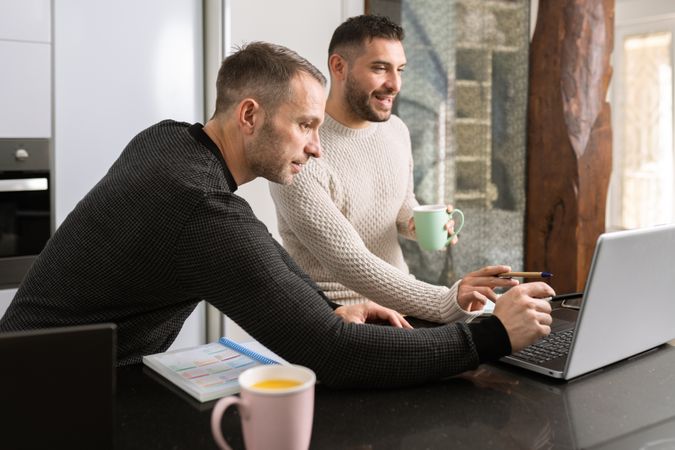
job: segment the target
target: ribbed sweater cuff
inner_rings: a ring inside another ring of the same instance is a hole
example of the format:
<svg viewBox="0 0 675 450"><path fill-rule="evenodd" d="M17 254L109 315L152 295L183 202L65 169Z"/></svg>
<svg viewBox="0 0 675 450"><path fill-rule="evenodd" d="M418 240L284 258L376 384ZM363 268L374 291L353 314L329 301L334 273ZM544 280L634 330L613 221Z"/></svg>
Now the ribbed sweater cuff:
<svg viewBox="0 0 675 450"><path fill-rule="evenodd" d="M494 361L504 356L508 355L512 352L509 336L499 318L494 315L478 321L469 323L468 326L472 336L479 358L480 363Z"/></svg>
<svg viewBox="0 0 675 450"><path fill-rule="evenodd" d="M457 298L459 284L462 280L459 280L452 285L449 289L449 291L446 297L447 301L441 305L440 315L442 323L448 323L460 321L466 322L481 314L483 311L469 312L462 309L458 303Z"/></svg>

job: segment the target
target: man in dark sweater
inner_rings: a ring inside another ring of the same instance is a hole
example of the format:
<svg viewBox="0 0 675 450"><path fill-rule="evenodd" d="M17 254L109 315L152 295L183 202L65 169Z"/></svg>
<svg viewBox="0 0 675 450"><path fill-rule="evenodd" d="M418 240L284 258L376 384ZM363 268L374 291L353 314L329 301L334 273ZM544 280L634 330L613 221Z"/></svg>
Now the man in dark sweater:
<svg viewBox="0 0 675 450"><path fill-rule="evenodd" d="M550 332L550 304L541 298L554 294L544 282L519 285L502 296L492 317L479 323L448 325L424 329L408 329L396 313L374 304L339 307L330 303L308 276L298 267L255 216L246 201L234 194L238 186L261 176L278 183L290 183L310 157L320 157L318 129L323 120L325 103L325 77L310 63L285 47L254 42L224 60L218 76L216 113L205 125L163 121L141 132L128 145L103 179L83 198L54 234L26 277L4 317L0 321L0 331L18 330L114 321L118 327L118 360L120 364L138 363L143 355L164 351L171 344L185 320L200 300L206 300L234 320L256 339L288 361L312 368L323 383L334 386L385 387L415 384L456 374L517 350ZM387 320L397 327L364 323L374 318Z"/></svg>

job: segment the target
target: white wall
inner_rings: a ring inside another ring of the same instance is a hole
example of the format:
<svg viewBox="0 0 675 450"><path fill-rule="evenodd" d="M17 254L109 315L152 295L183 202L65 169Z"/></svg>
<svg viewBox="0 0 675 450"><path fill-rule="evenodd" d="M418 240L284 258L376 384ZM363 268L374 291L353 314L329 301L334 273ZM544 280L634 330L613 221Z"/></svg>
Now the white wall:
<svg viewBox="0 0 675 450"><path fill-rule="evenodd" d="M635 21L643 21L655 18L662 18L673 17L675 14L675 2L672 0L617 0L615 6L615 24L619 25L628 24Z"/></svg>

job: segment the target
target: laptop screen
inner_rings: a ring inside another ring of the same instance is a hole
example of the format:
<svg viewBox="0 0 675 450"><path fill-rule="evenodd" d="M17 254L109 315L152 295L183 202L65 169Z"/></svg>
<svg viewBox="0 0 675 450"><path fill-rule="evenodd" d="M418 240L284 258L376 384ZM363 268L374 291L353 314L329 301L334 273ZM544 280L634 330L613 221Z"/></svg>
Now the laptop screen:
<svg viewBox="0 0 675 450"><path fill-rule="evenodd" d="M116 328L113 324L92 325L6 333L0 334L0 360L2 364L0 371L0 403L3 409L2 434L1 440L3 448L22 449L51 448L85 448L108 449L114 447L115 344Z"/></svg>
<svg viewBox="0 0 675 450"><path fill-rule="evenodd" d="M639 353L664 343L675 337L673 322L675 315L675 304L672 300L675 289L675 266L672 262L672 256L675 249L675 226L667 225L634 230L629 230L603 234L598 241L585 292L576 333L568 364L566 378L572 378Z"/></svg>

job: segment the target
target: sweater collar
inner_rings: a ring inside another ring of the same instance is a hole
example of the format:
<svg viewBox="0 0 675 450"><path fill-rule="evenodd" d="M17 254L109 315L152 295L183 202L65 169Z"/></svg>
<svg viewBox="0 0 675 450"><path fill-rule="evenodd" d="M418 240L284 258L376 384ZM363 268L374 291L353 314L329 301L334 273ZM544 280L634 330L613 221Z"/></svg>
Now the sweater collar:
<svg viewBox="0 0 675 450"><path fill-rule="evenodd" d="M368 127L362 128L354 128L346 127L326 113L322 128L330 129L338 133L343 136L356 139L369 137L376 132L381 124L376 122L370 122Z"/></svg>
<svg viewBox="0 0 675 450"><path fill-rule="evenodd" d="M237 184L226 163L218 147L203 130L203 125L200 123L195 123L188 128L189 133L199 142L210 150L219 161L223 169L227 184L230 189L230 192L234 193L238 188Z"/></svg>

